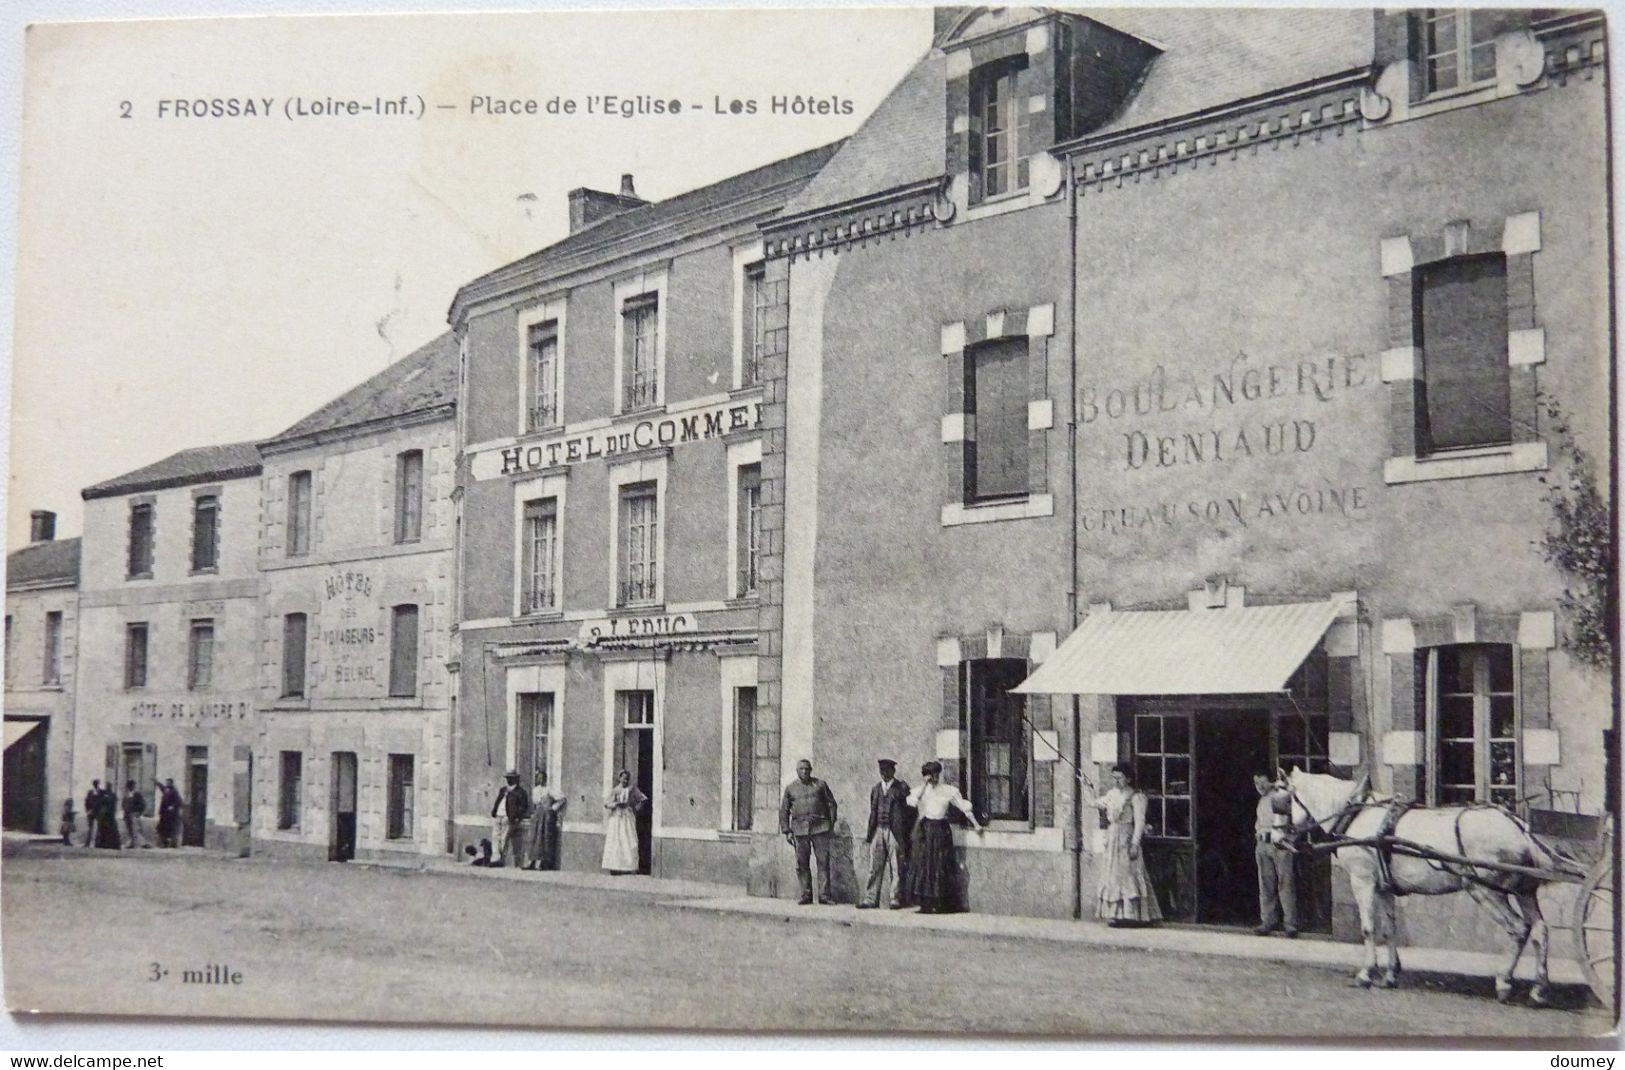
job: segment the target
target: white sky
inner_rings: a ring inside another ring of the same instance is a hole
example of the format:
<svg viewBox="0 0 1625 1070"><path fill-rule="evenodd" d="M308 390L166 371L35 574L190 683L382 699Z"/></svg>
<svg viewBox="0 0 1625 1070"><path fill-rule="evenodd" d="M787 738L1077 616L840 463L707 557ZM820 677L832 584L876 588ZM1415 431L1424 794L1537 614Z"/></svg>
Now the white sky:
<svg viewBox="0 0 1625 1070"><path fill-rule="evenodd" d="M657 200L850 133L929 45L929 10L830 9L347 17L107 23L35 28L28 36L16 290L8 535L12 547L26 542L29 509L55 509L61 537L80 532L80 488L192 446L271 435L445 329L445 313L459 284L565 235L565 191L583 185L614 190L623 171L634 173L639 195ZM757 97L756 116L470 118L467 98L476 93L540 98L607 93L676 96L685 102ZM280 110L287 97L394 97L420 94L432 107L426 119L337 118L288 122ZM276 97L273 118L157 119L161 98ZM852 98L853 116L775 117L767 99L796 94ZM118 117L127 99L136 117Z"/></svg>

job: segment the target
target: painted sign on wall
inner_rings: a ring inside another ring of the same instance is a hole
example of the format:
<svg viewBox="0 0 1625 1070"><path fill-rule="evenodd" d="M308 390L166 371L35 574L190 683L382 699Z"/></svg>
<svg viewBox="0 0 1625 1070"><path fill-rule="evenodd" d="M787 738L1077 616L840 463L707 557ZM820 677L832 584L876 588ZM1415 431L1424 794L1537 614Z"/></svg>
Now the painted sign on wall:
<svg viewBox="0 0 1625 1070"><path fill-rule="evenodd" d="M482 480L593 461L607 461L648 449L674 447L751 430L760 422L760 403L756 400L726 400L691 409L620 422L584 431L570 431L535 441L477 451L472 462L473 478Z"/></svg>

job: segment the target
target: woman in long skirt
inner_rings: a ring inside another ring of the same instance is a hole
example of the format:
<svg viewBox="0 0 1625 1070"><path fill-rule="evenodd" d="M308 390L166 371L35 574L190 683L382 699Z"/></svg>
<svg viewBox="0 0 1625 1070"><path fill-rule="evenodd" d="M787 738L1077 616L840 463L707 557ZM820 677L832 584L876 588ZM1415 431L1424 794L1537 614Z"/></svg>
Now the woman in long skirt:
<svg viewBox="0 0 1625 1070"><path fill-rule="evenodd" d="M911 859L908 874L909 891L925 914L950 912L957 907L957 866L948 811L951 806L963 814L978 835L983 832L971 805L954 786L940 784L942 765L936 761L928 761L921 768L923 783L909 794L906 804L918 810L919 821L913 836Z"/></svg>
<svg viewBox="0 0 1625 1070"><path fill-rule="evenodd" d="M606 818L601 868L615 874L636 872L639 868L639 857L636 815L647 801L645 796L632 784L630 771L623 769L618 775L615 784L605 802Z"/></svg>
<svg viewBox="0 0 1625 1070"><path fill-rule="evenodd" d="M1131 768L1120 764L1112 769L1113 787L1093 803L1106 816L1105 843L1097 893L1096 914L1110 926L1143 925L1161 920L1162 916L1141 848L1144 834L1147 802L1145 795L1133 787Z"/></svg>
<svg viewBox="0 0 1625 1070"><path fill-rule="evenodd" d="M537 769L532 793L532 822L526 869L557 870L560 815L566 800L549 786L546 773Z"/></svg>

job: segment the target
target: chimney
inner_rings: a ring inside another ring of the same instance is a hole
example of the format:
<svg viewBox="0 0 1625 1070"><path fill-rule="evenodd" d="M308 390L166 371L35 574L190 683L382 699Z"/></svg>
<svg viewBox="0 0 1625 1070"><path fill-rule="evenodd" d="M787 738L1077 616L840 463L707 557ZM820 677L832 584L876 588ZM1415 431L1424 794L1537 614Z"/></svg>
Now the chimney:
<svg viewBox="0 0 1625 1070"><path fill-rule="evenodd" d="M632 174L622 174L620 192L612 193L583 187L570 191L568 195L569 219L569 232L573 234L607 218L650 203L636 196Z"/></svg>
<svg viewBox="0 0 1625 1070"><path fill-rule="evenodd" d="M31 543L54 541L56 516L54 512L43 510L32 510L31 515Z"/></svg>

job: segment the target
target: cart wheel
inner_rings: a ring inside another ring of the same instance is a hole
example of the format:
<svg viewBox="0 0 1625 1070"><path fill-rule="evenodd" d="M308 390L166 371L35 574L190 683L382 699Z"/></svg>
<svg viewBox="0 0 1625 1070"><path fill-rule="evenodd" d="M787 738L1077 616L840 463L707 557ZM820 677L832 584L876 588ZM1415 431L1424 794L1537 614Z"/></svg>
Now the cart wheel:
<svg viewBox="0 0 1625 1070"><path fill-rule="evenodd" d="M1590 988L1604 1006L1611 1009L1615 1008L1617 963L1614 863L1611 851L1607 851L1595 864L1580 889L1574 911L1573 935L1580 962Z"/></svg>

